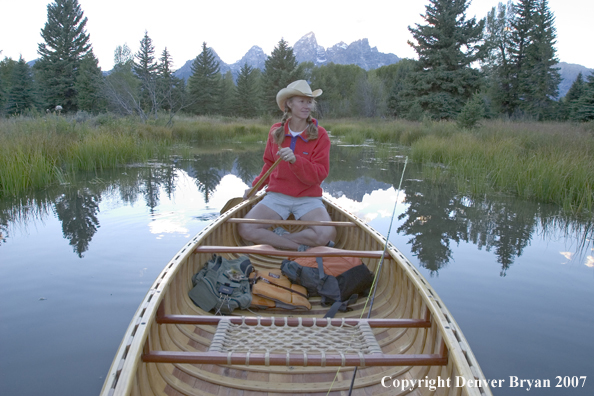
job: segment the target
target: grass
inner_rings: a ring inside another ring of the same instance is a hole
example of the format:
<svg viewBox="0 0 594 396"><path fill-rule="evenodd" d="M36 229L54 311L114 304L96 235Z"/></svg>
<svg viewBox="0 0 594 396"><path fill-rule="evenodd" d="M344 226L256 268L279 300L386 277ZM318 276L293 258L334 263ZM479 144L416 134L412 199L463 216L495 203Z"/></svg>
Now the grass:
<svg viewBox="0 0 594 396"><path fill-rule="evenodd" d="M73 117L60 117L52 116L32 118L22 117L0 120L0 197L41 188L53 183L66 181L72 173L81 170L108 169L134 162L144 162L153 158L164 158L175 154L188 158L192 153L192 146L214 146L226 143L252 144L265 140L270 126L269 120L250 120L218 117L178 117L173 127L168 127L162 122L142 123L132 118L120 118L107 114L94 117L85 117L84 121Z"/></svg>
<svg viewBox="0 0 594 396"><path fill-rule="evenodd" d="M481 128L472 131L461 129L453 122L435 122L431 121L415 122L376 119L372 120L330 120L323 124L345 144L361 144L371 138L377 143L388 143L410 147L410 160L424 164L425 179L438 183L455 183L461 192L476 196L494 192L510 193L522 198L561 205L566 212L575 214L582 213L593 214L594 207L594 123L583 124L494 121L484 121Z"/></svg>
<svg viewBox="0 0 594 396"><path fill-rule="evenodd" d="M323 119L321 124L343 143L359 145L371 140L379 144L409 146L411 160L425 165L427 179L437 182L455 183L462 192L477 195L496 191L510 193L523 198L559 204L570 213L594 213L594 123L586 124L484 121L481 128L470 131L458 128L454 122L414 122L389 119ZM70 174L79 170L104 169L155 158L165 158L172 154L188 158L196 147L217 149L221 145L228 143L244 147L265 141L271 124L279 120L271 119L245 119L218 117L176 117L173 127L167 127L164 122L143 123L131 118L118 118L107 114L80 120L63 117L16 118L0 120L0 196L12 195L67 180Z"/></svg>

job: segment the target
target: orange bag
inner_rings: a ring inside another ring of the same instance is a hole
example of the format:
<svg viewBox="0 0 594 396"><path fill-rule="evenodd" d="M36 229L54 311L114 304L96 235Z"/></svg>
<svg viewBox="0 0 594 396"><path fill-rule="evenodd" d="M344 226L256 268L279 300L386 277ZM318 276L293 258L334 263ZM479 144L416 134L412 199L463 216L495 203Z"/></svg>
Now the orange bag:
<svg viewBox="0 0 594 396"><path fill-rule="evenodd" d="M252 289L252 300L251 307L255 308L264 309L279 308L293 310L308 310L312 308L307 298L307 290L302 286L292 283L281 273L280 269L272 269L270 270L258 271L249 277L254 281Z"/></svg>

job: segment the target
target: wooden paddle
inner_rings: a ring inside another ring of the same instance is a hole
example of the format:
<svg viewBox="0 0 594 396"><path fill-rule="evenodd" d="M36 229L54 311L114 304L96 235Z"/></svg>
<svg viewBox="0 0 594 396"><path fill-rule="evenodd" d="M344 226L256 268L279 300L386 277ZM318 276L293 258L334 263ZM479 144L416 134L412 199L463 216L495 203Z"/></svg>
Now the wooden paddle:
<svg viewBox="0 0 594 396"><path fill-rule="evenodd" d="M258 190L261 185L265 181L275 168L281 161L281 157L279 157L263 176L259 180L253 188L248 192L246 200L251 198ZM244 197L236 197L229 200L220 211L220 214L223 214L231 208L239 204L244 201Z"/></svg>

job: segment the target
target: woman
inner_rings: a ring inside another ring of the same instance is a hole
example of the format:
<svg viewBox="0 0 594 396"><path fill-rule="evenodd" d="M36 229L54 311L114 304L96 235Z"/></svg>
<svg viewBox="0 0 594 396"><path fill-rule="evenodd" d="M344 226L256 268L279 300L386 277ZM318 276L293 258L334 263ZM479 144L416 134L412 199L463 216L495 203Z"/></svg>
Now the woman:
<svg viewBox="0 0 594 396"><path fill-rule="evenodd" d="M329 170L329 160L330 140L325 129L317 125L317 121L310 116L315 107L315 98L323 94L321 89L312 92L308 82L299 79L279 91L276 98L278 106L284 113L282 120L271 127L264 155L264 166L259 176L252 182L254 186L278 158L282 160L262 185L268 185L267 195L244 217L254 219L286 220L292 213L296 219L307 221L331 221L330 217L323 204L321 183L327 177ZM245 224L241 223L238 230L243 239L259 244L268 244L282 249L305 250L311 246L332 246L337 231L331 226L312 226L292 234L280 227L271 232L267 224Z"/></svg>

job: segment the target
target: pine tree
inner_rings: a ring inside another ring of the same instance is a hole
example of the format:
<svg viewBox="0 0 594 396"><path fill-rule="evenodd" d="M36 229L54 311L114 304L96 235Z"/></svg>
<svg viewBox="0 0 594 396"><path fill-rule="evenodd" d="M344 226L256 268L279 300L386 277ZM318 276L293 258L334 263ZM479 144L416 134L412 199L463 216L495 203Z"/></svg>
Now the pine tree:
<svg viewBox="0 0 594 396"><path fill-rule="evenodd" d="M554 17L548 6L548 0L537 0L529 33L529 42L526 48L526 57L520 73L522 79L519 83L521 102L520 106L526 113L540 120L553 118L554 108L553 100L558 97L558 86L561 80L559 72L555 67L558 63L554 46L556 39L556 31L554 27Z"/></svg>
<svg viewBox="0 0 594 396"><path fill-rule="evenodd" d="M234 111L234 104L235 85L232 73L229 69L221 79L220 102L220 114L227 116L233 115Z"/></svg>
<svg viewBox="0 0 594 396"><path fill-rule="evenodd" d="M464 106L461 111L456 120L458 127L468 129L472 129L478 126L480 126L479 122L484 116L484 102L481 94L475 94Z"/></svg>
<svg viewBox="0 0 594 396"><path fill-rule="evenodd" d="M167 47L165 47L159 60L158 69L158 76L165 78L170 78L173 73L172 69L173 63L171 56L168 51Z"/></svg>
<svg viewBox="0 0 594 396"><path fill-rule="evenodd" d="M183 79L174 76L173 71L173 61L166 47L159 59L157 79L158 92L161 98L161 108L169 113L168 125L172 125L173 119L176 113L189 105L186 91L185 82Z"/></svg>
<svg viewBox="0 0 594 396"><path fill-rule="evenodd" d="M298 68L298 63L292 49L284 39L281 39L272 52L265 62L265 68L263 74L264 93L263 93L265 109L273 114L279 111L276 101L276 96L279 90L284 88L292 82L297 80L304 79L303 70Z"/></svg>
<svg viewBox="0 0 594 396"><path fill-rule="evenodd" d="M235 112L237 116L248 118L256 116L259 109L259 92L256 79L256 75L253 68L246 63L241 68L237 79L237 83L235 91Z"/></svg>
<svg viewBox="0 0 594 396"><path fill-rule="evenodd" d="M7 109L7 114L22 114L35 108L36 101L35 96L34 82L30 67L27 64L21 55L12 72L10 83L10 88L8 92Z"/></svg>
<svg viewBox="0 0 594 396"><path fill-rule="evenodd" d="M159 60L157 72L157 79L158 91L163 97L163 101L162 108L167 111L170 111L172 107L171 99L172 91L174 88L174 77L172 71L172 59L166 46Z"/></svg>
<svg viewBox="0 0 594 396"><path fill-rule="evenodd" d="M216 59L212 49L208 48L205 41L203 42L202 51L196 58L191 66L192 74L188 80L189 93L190 99L193 103L192 107L194 112L200 115L215 114L219 113L220 103L221 77L219 63Z"/></svg>
<svg viewBox="0 0 594 396"><path fill-rule="evenodd" d="M527 86L529 67L527 63L527 53L531 40L531 33L533 25L536 2L535 0L519 0L518 4L514 5L515 16L511 22L511 45L510 49L512 68L513 68L511 85L512 87L511 101L509 115L511 115L519 109L524 99Z"/></svg>
<svg viewBox="0 0 594 396"><path fill-rule="evenodd" d="M91 48L90 39L85 29L87 18L83 16L83 12L77 0L57 0L47 5L47 21L41 32L42 37L45 42L38 45L38 52L41 57L35 64L35 69L39 71L40 80L46 104L51 108L60 105L64 111L76 111L78 107L75 84L81 61Z"/></svg>
<svg viewBox="0 0 594 396"><path fill-rule="evenodd" d="M157 113L159 106L159 99L157 93L156 76L157 78L158 65L155 59L155 49L149 36L146 30L144 36L140 42L140 49L135 55L134 65L133 69L136 75L141 80L140 95L141 107L146 113Z"/></svg>
<svg viewBox="0 0 594 396"><path fill-rule="evenodd" d="M469 5L467 0L430 0L430 4L426 6L425 25L416 24L416 28L408 28L417 43L409 42L419 56L416 70L409 74L405 86L400 95L404 105L409 108L419 107L433 118L442 119L455 118L468 99L480 88L481 80L479 72L469 66L482 56L482 35L484 20L476 22L475 17L467 21L465 13Z"/></svg>
<svg viewBox="0 0 594 396"><path fill-rule="evenodd" d="M514 7L515 15L511 22L510 59L512 72L511 85L511 96L512 100L508 112L509 116L515 113L523 114L538 119L554 118L557 106L554 100L558 95L558 85L560 81L559 69L554 66L558 63L554 46L556 39L556 31L554 27L554 16L548 6L548 0L519 0Z"/></svg>
<svg viewBox="0 0 594 396"><path fill-rule="evenodd" d="M576 104L575 112L572 120L579 121L589 121L594 120L594 73L587 76L587 81L584 85L582 93Z"/></svg>
<svg viewBox="0 0 594 396"><path fill-rule="evenodd" d="M10 83L12 76L13 71L16 66L17 62L11 58L5 57L0 63L0 116L4 114L8 98L8 93L10 89Z"/></svg>
<svg viewBox="0 0 594 396"><path fill-rule="evenodd" d="M76 82L76 89L78 93L78 109L93 113L99 112L105 108L104 98L102 94L103 78L101 69L98 65L98 61L91 49L82 59Z"/></svg>
<svg viewBox="0 0 594 396"><path fill-rule="evenodd" d="M584 92L585 84L581 71L562 100L562 119L574 119L577 102Z"/></svg>

